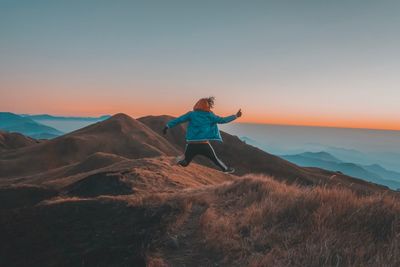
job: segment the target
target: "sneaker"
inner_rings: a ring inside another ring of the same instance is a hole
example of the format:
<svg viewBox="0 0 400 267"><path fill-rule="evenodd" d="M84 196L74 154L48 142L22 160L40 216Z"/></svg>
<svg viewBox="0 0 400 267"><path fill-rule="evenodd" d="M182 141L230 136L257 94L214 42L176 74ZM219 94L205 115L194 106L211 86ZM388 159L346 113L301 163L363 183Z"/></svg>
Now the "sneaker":
<svg viewBox="0 0 400 267"><path fill-rule="evenodd" d="M179 165L179 161L180 162L185 158L184 155L179 155L181 156L178 156L175 158L171 160L171 165Z"/></svg>
<svg viewBox="0 0 400 267"><path fill-rule="evenodd" d="M227 169L222 172L227 173L228 173L228 174L236 172L235 171L235 169L230 167L227 168Z"/></svg>

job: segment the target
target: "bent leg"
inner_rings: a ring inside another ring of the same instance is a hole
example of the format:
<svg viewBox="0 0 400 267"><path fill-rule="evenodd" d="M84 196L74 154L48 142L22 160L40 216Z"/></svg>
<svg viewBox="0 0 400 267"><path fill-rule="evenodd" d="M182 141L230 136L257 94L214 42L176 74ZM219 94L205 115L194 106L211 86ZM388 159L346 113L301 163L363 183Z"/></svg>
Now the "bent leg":
<svg viewBox="0 0 400 267"><path fill-rule="evenodd" d="M213 148L210 143L206 143L208 144L204 144L204 149L202 149L202 153L201 154L205 156L214 162L214 164L218 166L222 171L226 171L228 168L217 156Z"/></svg>
<svg viewBox="0 0 400 267"><path fill-rule="evenodd" d="M186 144L184 155L185 157L184 159L178 162L178 164L184 167L188 166L193 159L194 157L197 153L196 149L194 145L195 144Z"/></svg>

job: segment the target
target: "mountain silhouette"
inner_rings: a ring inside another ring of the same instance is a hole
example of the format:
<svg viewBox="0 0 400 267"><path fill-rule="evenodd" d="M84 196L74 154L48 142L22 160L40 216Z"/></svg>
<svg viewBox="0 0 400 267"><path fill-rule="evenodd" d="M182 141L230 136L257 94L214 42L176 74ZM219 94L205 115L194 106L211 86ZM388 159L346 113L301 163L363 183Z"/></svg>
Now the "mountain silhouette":
<svg viewBox="0 0 400 267"><path fill-rule="evenodd" d="M16 133L12 133L0 131L0 151L4 150L15 149L29 146L35 144L39 143L40 142L34 139L23 135L24 134Z"/></svg>
<svg viewBox="0 0 400 267"><path fill-rule="evenodd" d="M104 115L97 117L91 117L71 116L57 116L46 114L40 114L34 115L26 114L22 114L21 116L29 118L35 121L43 121L56 120L73 121L77 120L78 121L85 121L94 122L101 121L107 119L111 117L110 115Z"/></svg>
<svg viewBox="0 0 400 267"><path fill-rule="evenodd" d="M154 132L144 124L124 114L117 114L104 121L96 123L76 131L45 142L18 150L9 151L0 155L0 177L12 177L32 175L82 161L91 155L97 152L109 153L128 158L135 158L152 157L166 155L178 155L179 153L176 148L163 138ZM24 165L24 169L19 167ZM37 164L30 164L33 162Z"/></svg>
<svg viewBox="0 0 400 267"><path fill-rule="evenodd" d="M65 116L55 116L47 114L29 115L31 114L23 114L24 117L29 118L36 122L55 128L65 133L68 133L87 126L94 123L105 120L111 117L110 115L105 115L97 117Z"/></svg>
<svg viewBox="0 0 400 267"><path fill-rule="evenodd" d="M307 167L316 167L328 170L334 171L338 171L347 175L358 178L375 183L384 185L394 189L400 188L400 179L399 181L400 174L392 171L388 171L379 165L362 165L349 162L344 162L337 158L326 152L305 152L305 153L290 155L284 155L281 157L287 160L300 166Z"/></svg>
<svg viewBox="0 0 400 267"><path fill-rule="evenodd" d="M7 112L0 112L0 130L11 132L16 132L38 139L48 139L56 137L63 134L63 132L51 127L44 125L33 120L27 117L20 116L13 113Z"/></svg>

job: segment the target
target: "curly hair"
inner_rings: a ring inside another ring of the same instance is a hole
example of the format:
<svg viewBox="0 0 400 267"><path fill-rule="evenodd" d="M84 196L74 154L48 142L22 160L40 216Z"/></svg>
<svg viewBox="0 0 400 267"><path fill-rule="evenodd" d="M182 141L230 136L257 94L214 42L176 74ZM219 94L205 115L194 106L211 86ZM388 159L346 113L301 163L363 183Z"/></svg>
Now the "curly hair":
<svg viewBox="0 0 400 267"><path fill-rule="evenodd" d="M210 108L213 108L215 103L215 97L213 96L211 96L207 98L206 99L208 103Z"/></svg>

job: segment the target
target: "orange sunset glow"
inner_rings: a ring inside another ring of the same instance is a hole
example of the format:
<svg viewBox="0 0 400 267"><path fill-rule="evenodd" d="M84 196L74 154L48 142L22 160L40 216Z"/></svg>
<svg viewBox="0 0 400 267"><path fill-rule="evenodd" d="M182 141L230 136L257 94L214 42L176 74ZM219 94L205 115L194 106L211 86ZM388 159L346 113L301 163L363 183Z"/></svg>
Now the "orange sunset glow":
<svg viewBox="0 0 400 267"><path fill-rule="evenodd" d="M138 101L138 103L131 104L128 98L125 103L110 104L105 100L97 104L88 105L86 99L81 99L72 103L60 101L57 105L42 103L39 108L26 102L24 110L17 108L11 103L3 103L2 105L6 110L17 113L42 114L47 112L55 115L64 116L100 116L106 114L126 113L134 117L139 117L149 115L155 115L166 114L174 116L178 116L191 110L192 106L190 100L180 106L175 106L171 103L159 103L154 105L144 102ZM245 115L237 122L244 123L269 124L284 125L307 126L350 128L380 129L385 130L400 130L400 117L398 120L384 119L375 117L362 116L355 118L337 117L330 115L317 115L286 112L279 112L266 110L264 115L259 113L251 107L243 106L239 106L231 108L221 108L217 106L214 111L218 115L229 115L235 113L240 107Z"/></svg>
<svg viewBox="0 0 400 267"><path fill-rule="evenodd" d="M168 114L177 116L190 110L197 99L207 96L215 96L217 100L215 110L216 114L232 114L241 107L245 115L237 122L400 130L400 110L398 106L400 77L398 73L400 58L398 51L400 40L397 36L397 24L392 22L399 17L387 14L378 21L367 19L375 13L374 7L358 14L357 7L349 6L348 11L331 9L318 5L310 7L300 14L291 9L286 12L266 14L259 8L243 15L240 7L227 13L222 6L197 18L199 10L188 5L182 7L194 16L193 20L176 11L160 8L155 16L146 16L139 11L141 7L99 8L89 14L77 13L77 19L72 20L68 12L52 5L41 6L40 13L28 7L17 8L10 5L1 16L1 34L7 42L0 47L0 110L23 114L48 114L74 116L93 116L123 112L136 117L152 114ZM276 3L271 10L285 8ZM312 14L322 15L312 20Z"/></svg>

